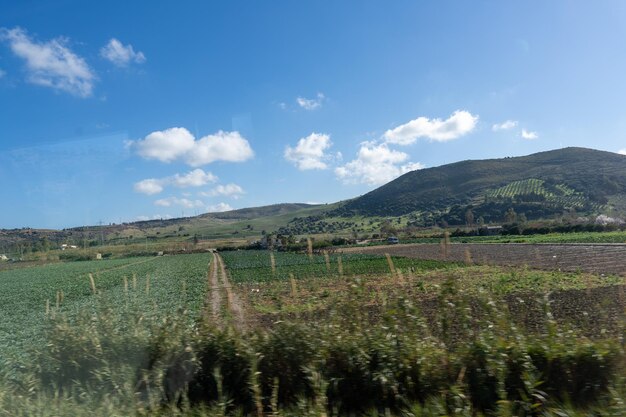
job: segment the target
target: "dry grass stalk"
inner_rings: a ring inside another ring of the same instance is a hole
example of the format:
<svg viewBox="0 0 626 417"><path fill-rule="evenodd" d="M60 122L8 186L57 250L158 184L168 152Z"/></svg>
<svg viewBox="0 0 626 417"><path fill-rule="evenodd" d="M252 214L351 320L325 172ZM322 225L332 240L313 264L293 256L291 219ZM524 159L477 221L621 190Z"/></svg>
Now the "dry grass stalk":
<svg viewBox="0 0 626 417"><path fill-rule="evenodd" d="M310 237L307 237L307 251L308 255L311 260L313 259L313 245L312 241Z"/></svg>
<svg viewBox="0 0 626 417"><path fill-rule="evenodd" d="M270 251L270 258L272 273L274 276L276 273L276 265L274 253Z"/></svg>
<svg viewBox="0 0 626 417"><path fill-rule="evenodd" d="M289 274L291 287L291 296L293 297L297 297L298 293L297 288L297 284L294 276L293 273L292 273Z"/></svg>
<svg viewBox="0 0 626 417"><path fill-rule="evenodd" d="M94 274L89 273L90 284L91 288L93 294L96 294L96 286L95 281L93 275Z"/></svg>
<svg viewBox="0 0 626 417"><path fill-rule="evenodd" d="M473 263L472 257L469 248L466 248L464 253L465 263L467 265L472 265Z"/></svg>
<svg viewBox="0 0 626 417"><path fill-rule="evenodd" d="M443 239L441 241L441 254L443 259L447 259L449 254L450 240L450 236L448 231L446 231L445 230Z"/></svg>
<svg viewBox="0 0 626 417"><path fill-rule="evenodd" d="M343 268L342 257L340 256L339 255L337 259L338 265L338 271L340 276L343 277Z"/></svg>
<svg viewBox="0 0 626 417"><path fill-rule="evenodd" d="M48 298L46 301L45 311L45 315L48 316L49 316L50 312L50 302Z"/></svg>
<svg viewBox="0 0 626 417"><path fill-rule="evenodd" d="M148 274L146 277L146 285L145 290L146 294L149 294L150 292L150 277Z"/></svg>
<svg viewBox="0 0 626 417"><path fill-rule="evenodd" d="M324 251L324 257L326 265L327 272L330 272L331 268L330 263L330 259L329 255L327 251Z"/></svg>
<svg viewBox="0 0 626 417"><path fill-rule="evenodd" d="M385 253L385 256L392 275L396 275L396 271L395 266L391 257L389 253Z"/></svg>
<svg viewBox="0 0 626 417"><path fill-rule="evenodd" d="M61 301L60 298L60 293L58 290L56 293L56 308L59 309Z"/></svg>
<svg viewBox="0 0 626 417"><path fill-rule="evenodd" d="M401 269L397 269L397 283L400 285L404 285L406 282L404 278L404 277L403 273Z"/></svg>
<svg viewBox="0 0 626 417"><path fill-rule="evenodd" d="M128 280L126 276L123 277L124 287L124 293L127 294L128 294Z"/></svg>
<svg viewBox="0 0 626 417"><path fill-rule="evenodd" d="M136 290L137 288L137 277L135 273L134 272L132 277L133 283L133 290Z"/></svg>

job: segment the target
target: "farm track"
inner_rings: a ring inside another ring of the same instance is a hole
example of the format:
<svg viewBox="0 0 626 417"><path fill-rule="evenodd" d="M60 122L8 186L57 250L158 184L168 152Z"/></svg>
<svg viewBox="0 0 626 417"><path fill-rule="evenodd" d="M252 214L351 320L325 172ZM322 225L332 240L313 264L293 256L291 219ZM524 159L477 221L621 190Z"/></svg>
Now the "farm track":
<svg viewBox="0 0 626 417"><path fill-rule="evenodd" d="M420 259L444 260L465 262L469 254L472 263L481 264L511 266L527 266L533 268L546 270L576 271L622 275L626 275L626 245L618 244L505 244L455 244L448 245L446 249L438 244L409 244L346 248L341 251L347 253L380 254L388 253L392 255Z"/></svg>
<svg viewBox="0 0 626 417"><path fill-rule="evenodd" d="M223 321L224 318L221 310L222 302L222 290L224 290L226 295L226 304L227 312L233 322L233 325L239 329L245 326L244 308L238 295L233 291L222 257L217 253L213 251L213 259L209 266L209 282L211 294L211 308L213 319L217 322Z"/></svg>
<svg viewBox="0 0 626 417"><path fill-rule="evenodd" d="M219 285L217 260L215 252L213 258L209 265L208 273L210 294L211 298L210 302L212 315L213 319L217 322L219 320L221 304L221 297Z"/></svg>

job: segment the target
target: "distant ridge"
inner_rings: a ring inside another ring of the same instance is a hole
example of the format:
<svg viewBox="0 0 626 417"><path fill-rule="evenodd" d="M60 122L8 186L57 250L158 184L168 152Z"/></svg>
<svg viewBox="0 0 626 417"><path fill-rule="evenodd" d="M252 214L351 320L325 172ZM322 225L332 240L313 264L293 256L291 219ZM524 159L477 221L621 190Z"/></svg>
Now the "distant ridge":
<svg viewBox="0 0 626 417"><path fill-rule="evenodd" d="M482 217L486 221L492 220L501 221L508 208L512 208L518 213L524 213L527 218L545 217L566 210L584 212L592 212L606 206L620 210L626 193L626 157L615 153L575 147L571 147L524 156L482 160L469 160L410 172L362 196L346 202L333 211L331 215L397 216L414 213L426 223L442 219L451 224L465 224L465 214L469 208L475 218Z"/></svg>

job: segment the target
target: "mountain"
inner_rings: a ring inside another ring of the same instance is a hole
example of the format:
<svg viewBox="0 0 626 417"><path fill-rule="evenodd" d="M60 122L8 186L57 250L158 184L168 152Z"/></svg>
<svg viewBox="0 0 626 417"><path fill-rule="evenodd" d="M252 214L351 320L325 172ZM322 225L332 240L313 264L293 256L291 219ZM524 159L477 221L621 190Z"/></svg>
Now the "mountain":
<svg viewBox="0 0 626 417"><path fill-rule="evenodd" d="M282 203L272 205L249 208L238 209L234 210L216 213L209 213L199 216L203 218L211 218L229 220L248 220L263 217L277 216L291 213L320 206L320 205L300 203Z"/></svg>
<svg viewBox="0 0 626 417"><path fill-rule="evenodd" d="M626 205L626 156L613 153L583 148L570 147L519 157L483 160L469 160L427 169L412 171L362 196L346 202L329 214L335 216L400 216L412 213L416 223L427 226L442 221L452 224L464 224L469 209L475 219L482 217L484 221L502 221L510 207L518 214L524 213L528 219L542 218L568 211L591 213L606 209L623 210Z"/></svg>

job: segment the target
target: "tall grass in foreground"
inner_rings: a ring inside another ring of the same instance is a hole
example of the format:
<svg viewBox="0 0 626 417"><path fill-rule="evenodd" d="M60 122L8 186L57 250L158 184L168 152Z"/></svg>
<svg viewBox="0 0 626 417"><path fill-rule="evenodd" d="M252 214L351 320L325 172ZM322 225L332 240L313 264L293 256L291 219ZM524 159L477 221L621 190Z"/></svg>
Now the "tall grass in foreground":
<svg viewBox="0 0 626 417"><path fill-rule="evenodd" d="M0 382L0 415L77 416L179 415L183 416L220 415L333 416L337 415L484 416L626 416L626 381L623 327L617 337L593 340L578 335L575 328L560 328L553 320L547 303L545 326L537 333L528 333L517 328L507 316L506 308L496 300L467 298L451 279L441 287L435 320L425 320L411 300L402 298L389 300L374 323L363 307L367 298L357 280L351 285L344 300L323 323L279 322L269 328L241 332L232 327L200 320L192 324L189 312L182 309L170 317L147 316L139 309L126 308L127 315L120 316L117 306L103 303L97 312L70 321L61 314L50 314L47 330L47 345L38 352L31 368L15 370ZM481 304L481 315L475 315L469 304Z"/></svg>

